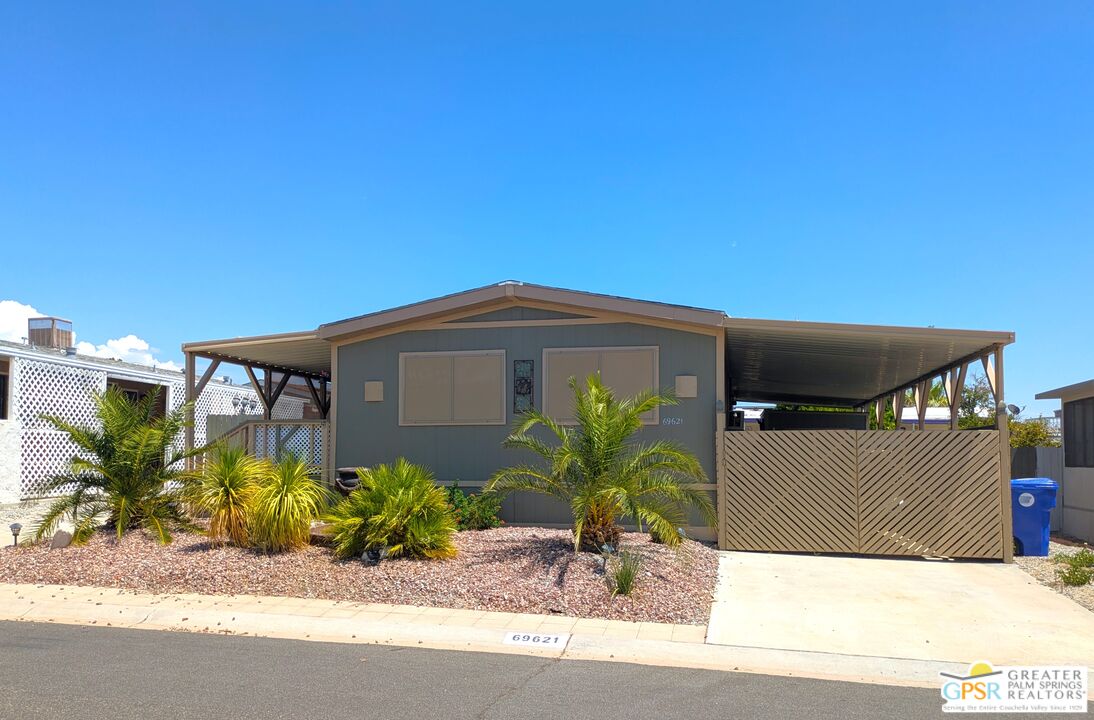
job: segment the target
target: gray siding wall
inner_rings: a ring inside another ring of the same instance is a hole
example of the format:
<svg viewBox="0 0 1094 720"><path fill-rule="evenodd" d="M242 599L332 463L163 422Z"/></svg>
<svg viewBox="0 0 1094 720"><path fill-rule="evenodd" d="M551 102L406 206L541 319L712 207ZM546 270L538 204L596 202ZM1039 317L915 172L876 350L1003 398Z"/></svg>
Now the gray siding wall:
<svg viewBox="0 0 1094 720"><path fill-rule="evenodd" d="M496 469L530 459L517 451L504 449L501 445L509 426L444 426L404 427L399 425L399 352L505 349L508 422L514 419L512 406L513 360L535 360L534 402L541 407L543 382L542 349L552 347L659 346L659 371L661 388L672 388L679 373L698 376L698 397L680 400L680 405L661 408L661 422L677 423L648 426L639 433L642 440L671 439L684 444L696 454L713 483L714 469L716 339L712 336L628 323L592 325L450 329L406 332L342 346L337 349L337 440L335 455L336 467L375 465L402 456L431 468L440 481L458 480L470 489L488 478ZM383 381L384 402L364 403L364 382ZM558 521L566 519L564 508L559 508Z"/></svg>

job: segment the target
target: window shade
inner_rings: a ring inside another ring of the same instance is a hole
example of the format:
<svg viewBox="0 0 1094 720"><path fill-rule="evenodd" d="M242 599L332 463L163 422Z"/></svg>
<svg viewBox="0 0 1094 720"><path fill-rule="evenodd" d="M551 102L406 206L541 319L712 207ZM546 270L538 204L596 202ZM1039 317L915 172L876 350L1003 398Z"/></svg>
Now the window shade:
<svg viewBox="0 0 1094 720"><path fill-rule="evenodd" d="M626 398L658 386L658 347L625 347L620 348L576 349L548 349L544 351L545 401L545 412L551 417L563 422L573 422L573 394L569 387L569 378L574 377L582 386L589 375L599 372L602 382L613 390L618 398ZM657 411L653 411L642 417L647 424L657 424Z"/></svg>
<svg viewBox="0 0 1094 720"><path fill-rule="evenodd" d="M440 353L407 353L401 355L401 371L400 424L409 425L481 424L504 424L506 420L504 383L505 379L504 351L495 351Z"/></svg>

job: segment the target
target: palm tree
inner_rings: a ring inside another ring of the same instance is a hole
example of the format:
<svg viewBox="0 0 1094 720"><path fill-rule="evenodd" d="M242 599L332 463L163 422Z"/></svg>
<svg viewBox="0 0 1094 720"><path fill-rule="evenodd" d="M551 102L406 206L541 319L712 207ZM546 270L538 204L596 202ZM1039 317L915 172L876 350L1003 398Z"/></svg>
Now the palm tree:
<svg viewBox="0 0 1094 720"><path fill-rule="evenodd" d="M574 397L575 426L565 426L535 409L525 412L517 421L503 445L530 451L544 460L541 466L523 465L497 470L484 489L489 492L529 491L553 496L569 504L573 515L575 550L599 552L603 544L617 545L620 531L617 519L628 516L669 546L680 543L678 528L686 522L685 506L695 506L709 523L714 524L715 510L708 496L696 486L709 481L695 455L675 442L660 440L645 444L634 442L631 437L642 428L642 416L660 406L676 404L675 397L650 390L620 401L601 381L598 375L591 375L582 389L574 378L569 378ZM547 443L531 433L536 427L545 428L557 443Z"/></svg>
<svg viewBox="0 0 1094 720"><path fill-rule="evenodd" d="M67 492L50 505L33 533L38 541L52 534L65 516L71 516L74 524L73 543L85 543L103 521L114 529L118 538L131 528L142 527L151 531L163 545L171 541L170 527L188 525L181 503L180 488L191 475L183 468L187 459L205 451L203 447L183 452L176 441L187 424L188 404L162 417L155 417L158 388L138 401L130 401L119 389L111 387L101 394L93 394L98 427L78 427L55 416L42 416L55 428L67 434L78 449L67 470L50 478L45 489Z"/></svg>

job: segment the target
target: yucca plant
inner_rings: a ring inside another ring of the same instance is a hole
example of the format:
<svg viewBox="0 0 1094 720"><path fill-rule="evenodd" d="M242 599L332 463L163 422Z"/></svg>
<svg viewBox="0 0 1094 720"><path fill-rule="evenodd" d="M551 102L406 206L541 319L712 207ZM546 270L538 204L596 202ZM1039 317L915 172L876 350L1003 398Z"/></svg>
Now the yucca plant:
<svg viewBox="0 0 1094 720"><path fill-rule="evenodd" d="M221 444L216 446L204 466L202 473L188 485L185 497L194 509L209 514L209 537L215 542L221 543L227 540L241 546L248 545L251 505L261 481L270 474L272 466L256 459L241 447Z"/></svg>
<svg viewBox="0 0 1094 720"><path fill-rule="evenodd" d="M157 388L138 401L132 401L116 387L110 387L103 393L93 393L97 423L94 427L76 426L56 416L42 416L50 425L66 434L78 450L66 470L48 480L45 491L65 491L64 495L53 501L34 530L35 541L51 536L65 517L71 517L74 525L73 543L85 543L102 523L112 528L119 539L129 530L142 526L164 544L171 542L171 529L190 526L181 502L180 489L192 474L185 469L186 460L203 452L205 447L183 452L176 441L186 426L190 404L156 418Z"/></svg>
<svg viewBox="0 0 1094 720"><path fill-rule="evenodd" d="M335 555L343 558L356 556L369 549L387 547L387 555L436 559L450 557L456 554L453 536L457 528L456 520L449 506L447 492L435 484L433 475L428 469L400 458L392 465L383 464L367 469L358 469L360 485L336 506L325 518L332 526Z"/></svg>
<svg viewBox="0 0 1094 720"><path fill-rule="evenodd" d="M595 373L581 387L574 377L568 381L573 392L575 426L565 426L535 409L523 413L504 442L505 447L527 450L542 458L542 465L519 465L496 471L484 490L503 494L515 491L529 491L553 496L569 504L573 516L575 549L599 553L605 544L617 547L621 529L616 522L622 517L632 517L641 528L646 527L667 545L678 545L682 538L677 528L686 524L685 507L696 507L708 523L714 524L715 510L707 494L697 486L708 481L697 457L678 443L662 440L641 444L631 439L642 427L642 416L658 407L677 403L674 397L651 390L620 401ZM547 429L555 443L546 442L532 433L535 428Z"/></svg>
<svg viewBox="0 0 1094 720"><path fill-rule="evenodd" d="M638 579L643 560L642 556L636 552L624 550L620 552L609 575L609 586L613 596L618 595L628 596L632 594Z"/></svg>
<svg viewBox="0 0 1094 720"><path fill-rule="evenodd" d="M251 500L249 530L250 538L255 547L270 552L280 552L308 544L311 523L322 515L331 502L332 493L311 477L309 465L298 457L288 456L275 465L267 462L267 468Z"/></svg>

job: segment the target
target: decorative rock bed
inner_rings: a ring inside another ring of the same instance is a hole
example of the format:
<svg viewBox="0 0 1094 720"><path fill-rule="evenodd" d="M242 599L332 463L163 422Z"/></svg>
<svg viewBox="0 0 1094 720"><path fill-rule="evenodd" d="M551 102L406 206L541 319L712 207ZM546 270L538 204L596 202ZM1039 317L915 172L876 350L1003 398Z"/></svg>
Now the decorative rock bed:
<svg viewBox="0 0 1094 720"><path fill-rule="evenodd" d="M1049 557L1015 556L1015 563L1039 582L1053 589L1071 599L1089 610L1094 611L1094 583L1076 587L1064 585L1058 578L1056 570L1062 566L1053 560L1053 556L1060 554L1073 554L1082 549L1084 545L1067 544L1051 541L1049 547Z"/></svg>
<svg viewBox="0 0 1094 720"><path fill-rule="evenodd" d="M458 557L446 561L386 560L373 568L360 561L335 561L328 549L317 546L275 556L230 546L212 546L203 535L179 534L171 545L161 546L142 532L132 532L117 543L110 534L101 533L84 546L52 550L45 544L0 550L0 582L92 585L160 593L187 592L222 595L243 594L312 597L349 601L421 605L510 612L551 613L582 617L704 625L708 619L718 566L716 551L690 540L674 550L651 542L646 534L626 533L620 549L640 552L644 558L636 589L632 597L612 596L603 573L601 557L585 553L575 555L569 530L506 527L490 530L457 533Z"/></svg>

